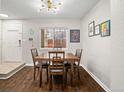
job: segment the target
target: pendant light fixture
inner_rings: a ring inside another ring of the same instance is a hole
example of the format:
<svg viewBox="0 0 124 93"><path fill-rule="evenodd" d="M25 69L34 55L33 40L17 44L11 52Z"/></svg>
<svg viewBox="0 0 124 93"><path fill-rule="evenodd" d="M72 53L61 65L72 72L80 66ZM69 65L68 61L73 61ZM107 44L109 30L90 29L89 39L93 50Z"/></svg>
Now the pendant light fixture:
<svg viewBox="0 0 124 93"><path fill-rule="evenodd" d="M62 2L59 0L41 0L41 4L40 11L46 10L47 12L56 13L57 13L57 12L60 7L61 5L62 7Z"/></svg>
<svg viewBox="0 0 124 93"><path fill-rule="evenodd" d="M7 19L8 15L4 13L3 14L2 7L2 0L0 0L0 17L6 17Z"/></svg>

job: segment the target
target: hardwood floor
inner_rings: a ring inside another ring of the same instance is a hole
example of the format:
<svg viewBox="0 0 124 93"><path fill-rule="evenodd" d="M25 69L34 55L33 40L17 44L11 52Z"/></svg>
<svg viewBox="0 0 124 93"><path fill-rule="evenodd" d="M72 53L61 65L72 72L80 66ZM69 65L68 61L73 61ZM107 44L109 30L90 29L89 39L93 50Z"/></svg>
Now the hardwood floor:
<svg viewBox="0 0 124 93"><path fill-rule="evenodd" d="M33 67L25 67L20 71L18 72L10 78L6 80L0 80L0 91L3 92L49 92L49 88L46 78L45 69L43 72L43 79L42 86L40 89L39 84L39 79L37 78L38 79L34 81L33 78ZM80 87L78 87L78 85L76 77L75 76L74 83L75 84L72 88L70 85L70 80L69 75L68 75L66 88L63 91L67 92L104 92L104 90L96 83L82 67L80 67L80 75L81 79L80 83ZM63 90L61 90L61 82L57 82L61 80L59 77L57 78L55 78L53 84L54 84L53 86L53 90L51 91L59 92Z"/></svg>

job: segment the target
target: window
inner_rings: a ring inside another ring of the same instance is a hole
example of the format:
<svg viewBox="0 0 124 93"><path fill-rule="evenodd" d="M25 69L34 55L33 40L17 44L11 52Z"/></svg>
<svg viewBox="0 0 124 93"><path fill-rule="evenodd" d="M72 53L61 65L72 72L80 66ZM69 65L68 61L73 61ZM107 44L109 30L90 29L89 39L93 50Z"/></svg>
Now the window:
<svg viewBox="0 0 124 93"><path fill-rule="evenodd" d="M67 46L67 39L66 35L67 29L65 28L43 28L45 29L41 29L41 48L66 48Z"/></svg>

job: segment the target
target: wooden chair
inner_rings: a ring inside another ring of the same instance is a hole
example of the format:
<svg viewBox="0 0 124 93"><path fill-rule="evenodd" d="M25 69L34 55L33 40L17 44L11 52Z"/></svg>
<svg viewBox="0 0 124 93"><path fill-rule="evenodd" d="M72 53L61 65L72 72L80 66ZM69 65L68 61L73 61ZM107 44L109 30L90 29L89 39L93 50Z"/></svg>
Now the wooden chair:
<svg viewBox="0 0 124 93"><path fill-rule="evenodd" d="M64 87L64 81L65 77L64 73L65 74L64 66L63 61L64 63L65 53L64 51L49 51L49 63L50 61L51 65L49 65L49 79L50 77L49 82L49 88L51 91L53 86L52 81L52 76L57 75L61 75L62 77L62 91Z"/></svg>
<svg viewBox="0 0 124 93"><path fill-rule="evenodd" d="M76 49L76 51L75 56L79 58L79 60L77 61L75 61L74 66L74 72L76 75L76 72L78 76L78 80L80 80L80 76L79 72L80 62L82 54L82 49ZM65 65L66 69L66 72L68 72L68 69L71 69L71 64L67 62ZM76 69L77 71L78 72L75 71ZM67 78L67 77L66 76L66 78Z"/></svg>
<svg viewBox="0 0 124 93"><path fill-rule="evenodd" d="M36 72L38 70L38 72L37 73L39 73L40 63L37 60L35 60L35 57L38 56L37 48L33 48L33 49L31 49L31 54L32 54L33 64L34 64L34 80L35 80ZM49 65L48 62L45 61L43 62L42 62L42 68L45 68L46 69L46 73L47 73L47 80L48 80L48 66ZM37 75L38 75L38 74Z"/></svg>
<svg viewBox="0 0 124 93"><path fill-rule="evenodd" d="M76 55L79 59L79 60L75 62L74 67L75 68L77 69L78 79L79 80L80 80L80 76L79 72L80 62L82 54L82 49L76 49L75 57Z"/></svg>

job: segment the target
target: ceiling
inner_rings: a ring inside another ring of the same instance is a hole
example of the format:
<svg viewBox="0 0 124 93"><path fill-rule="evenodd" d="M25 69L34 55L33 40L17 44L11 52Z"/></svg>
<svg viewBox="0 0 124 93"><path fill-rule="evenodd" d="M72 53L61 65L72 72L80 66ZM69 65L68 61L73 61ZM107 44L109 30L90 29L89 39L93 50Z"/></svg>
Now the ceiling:
<svg viewBox="0 0 124 93"><path fill-rule="evenodd" d="M9 15L9 18L6 19L22 19L43 18L82 18L84 14L85 15L99 0L60 0L64 3L63 4L60 9L57 13L58 14L49 14L45 12L38 12L38 11L40 4L40 0L2 0L2 4L1 9L2 11ZM0 18L0 19L4 19L2 18Z"/></svg>

